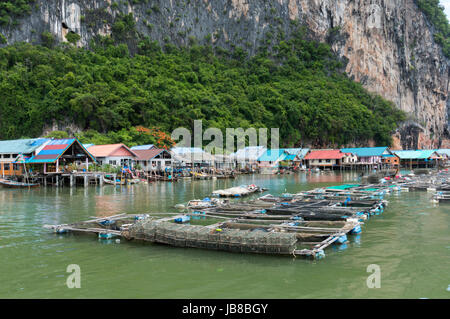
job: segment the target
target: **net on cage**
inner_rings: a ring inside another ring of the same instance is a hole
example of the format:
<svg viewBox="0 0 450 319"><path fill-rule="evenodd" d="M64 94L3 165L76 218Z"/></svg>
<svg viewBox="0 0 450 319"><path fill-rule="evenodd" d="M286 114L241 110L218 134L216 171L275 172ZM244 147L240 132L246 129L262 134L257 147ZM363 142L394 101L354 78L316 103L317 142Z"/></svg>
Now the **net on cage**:
<svg viewBox="0 0 450 319"><path fill-rule="evenodd" d="M127 237L134 239L143 240L145 235L144 226L148 221L146 220L141 220L137 221L132 225L128 228L128 233Z"/></svg>

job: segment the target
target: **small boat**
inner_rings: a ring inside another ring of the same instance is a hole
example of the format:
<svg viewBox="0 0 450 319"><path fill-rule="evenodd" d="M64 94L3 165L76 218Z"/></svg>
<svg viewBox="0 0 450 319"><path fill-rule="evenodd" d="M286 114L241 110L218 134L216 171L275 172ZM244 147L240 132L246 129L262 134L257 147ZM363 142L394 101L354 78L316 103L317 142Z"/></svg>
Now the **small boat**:
<svg viewBox="0 0 450 319"><path fill-rule="evenodd" d="M108 179L105 177L103 177L103 180L105 184L118 185L125 185L125 181L119 180L113 181L115 180Z"/></svg>
<svg viewBox="0 0 450 319"><path fill-rule="evenodd" d="M18 182L2 179L0 179L0 185L10 188L30 188L39 187L40 185L41 184L35 183L30 183Z"/></svg>
<svg viewBox="0 0 450 319"><path fill-rule="evenodd" d="M437 191L433 197L433 199L437 202L450 202L450 192L442 191Z"/></svg>
<svg viewBox="0 0 450 319"><path fill-rule="evenodd" d="M253 184L249 185L244 185L221 190L214 191L213 194L214 196L225 197L240 197L249 195L255 192L262 192L266 190L266 189L257 186Z"/></svg>
<svg viewBox="0 0 450 319"><path fill-rule="evenodd" d="M105 184L116 185L123 185L132 184L136 184L141 182L138 178L128 179L117 179L116 181L109 179L108 179L105 177L103 177L103 180Z"/></svg>
<svg viewBox="0 0 450 319"><path fill-rule="evenodd" d="M223 201L215 198L211 199L209 198L205 198L202 200L192 200L188 202L187 208L196 209L215 207L223 204L225 202Z"/></svg>

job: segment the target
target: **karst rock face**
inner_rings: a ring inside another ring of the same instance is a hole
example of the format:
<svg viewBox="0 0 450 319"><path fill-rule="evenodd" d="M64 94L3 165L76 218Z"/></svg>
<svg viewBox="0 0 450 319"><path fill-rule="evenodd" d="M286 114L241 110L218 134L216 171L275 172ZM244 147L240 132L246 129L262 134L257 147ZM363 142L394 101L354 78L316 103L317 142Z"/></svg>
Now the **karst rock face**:
<svg viewBox="0 0 450 319"><path fill-rule="evenodd" d="M411 120L403 124L394 137L399 146L406 148L434 148L448 143L450 104L448 97L450 61L443 55L440 47L433 39L433 27L416 5L414 0L214 0L150 0L146 1L100 0L37 0L31 14L20 19L18 26L0 27L0 32L6 37L8 44L20 41L40 43L42 31L50 31L58 41L67 41L65 37L68 32L74 32L80 35L79 46L88 46L94 36L111 34L113 25L119 15L132 13L136 23L136 28L140 35L148 36L162 44L168 42L177 45L187 45L194 37L201 43L208 41L225 48L242 47L253 55L262 44L267 45L269 38L273 44L282 37L288 38L294 24L306 25L317 40L329 42L333 50L346 63L345 70L355 81L361 82L369 91L378 93L410 114Z"/></svg>

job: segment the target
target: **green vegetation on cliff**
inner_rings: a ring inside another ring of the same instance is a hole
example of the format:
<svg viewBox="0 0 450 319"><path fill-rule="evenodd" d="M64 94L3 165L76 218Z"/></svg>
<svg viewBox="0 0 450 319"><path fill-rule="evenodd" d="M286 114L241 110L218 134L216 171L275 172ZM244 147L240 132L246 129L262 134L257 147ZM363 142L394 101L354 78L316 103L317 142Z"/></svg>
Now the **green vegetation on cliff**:
<svg viewBox="0 0 450 319"><path fill-rule="evenodd" d="M418 6L424 13L436 29L436 33L434 35L435 41L441 45L443 49L443 52L447 58L450 58L450 25L444 10L444 7L440 5L440 0L416 0Z"/></svg>
<svg viewBox="0 0 450 319"><path fill-rule="evenodd" d="M2 0L0 3L0 26L5 25L10 25L10 24L14 25L18 24L16 18L26 15L31 13L31 6L36 0Z"/></svg>
<svg viewBox="0 0 450 319"><path fill-rule="evenodd" d="M89 136L97 140L108 132L122 132L114 136L115 142L132 137L134 126L157 127L168 133L178 127L192 128L194 119L203 119L203 128L214 127L224 129L228 127L279 127L283 146L291 146L301 142L311 142L317 145L329 143L343 144L372 139L379 145L390 144L390 134L405 115L391 103L377 95L369 93L359 84L352 81L339 71L342 66L334 57L328 45L307 40L304 31L300 30L291 40L280 42L272 53L263 52L249 59L241 48L231 52L222 49L196 45L194 38L189 48L178 48L168 44L162 50L157 43L144 38L138 45L138 54L131 56L125 44L115 44L112 38L98 38L91 50L77 48L67 43L54 48L50 40L48 47L20 43L0 49L0 139L39 136L43 127L56 121L75 124L84 130L89 130Z"/></svg>

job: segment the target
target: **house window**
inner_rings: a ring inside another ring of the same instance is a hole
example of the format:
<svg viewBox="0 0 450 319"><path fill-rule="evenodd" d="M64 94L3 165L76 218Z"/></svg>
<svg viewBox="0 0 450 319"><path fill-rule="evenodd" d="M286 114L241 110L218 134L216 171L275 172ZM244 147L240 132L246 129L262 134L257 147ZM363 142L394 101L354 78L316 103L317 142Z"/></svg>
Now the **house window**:
<svg viewBox="0 0 450 319"><path fill-rule="evenodd" d="M326 162L329 163L332 161L329 159L327 159Z"/></svg>
<svg viewBox="0 0 450 319"><path fill-rule="evenodd" d="M319 163L322 163L322 161L323 160L319 159Z"/></svg>
<svg viewBox="0 0 450 319"><path fill-rule="evenodd" d="M165 166L171 166L171 161L165 161Z"/></svg>
<svg viewBox="0 0 450 319"><path fill-rule="evenodd" d="M9 163L5 163L4 165L4 169L5 171L9 171L10 169L10 164Z"/></svg>
<svg viewBox="0 0 450 319"><path fill-rule="evenodd" d="M116 165L116 161L114 160L110 160L109 163L111 165Z"/></svg>
<svg viewBox="0 0 450 319"><path fill-rule="evenodd" d="M20 165L18 164L13 164L13 170L15 171L19 171L20 169Z"/></svg>

